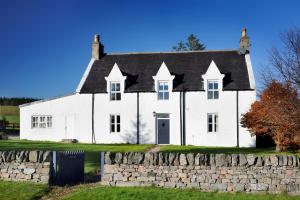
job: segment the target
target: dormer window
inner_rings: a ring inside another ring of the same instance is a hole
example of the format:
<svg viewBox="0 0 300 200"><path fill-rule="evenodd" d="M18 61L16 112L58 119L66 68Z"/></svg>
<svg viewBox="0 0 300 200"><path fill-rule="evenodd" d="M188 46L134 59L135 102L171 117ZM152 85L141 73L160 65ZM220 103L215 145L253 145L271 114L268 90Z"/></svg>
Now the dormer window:
<svg viewBox="0 0 300 200"><path fill-rule="evenodd" d="M207 87L208 87L207 90L207 95L208 99L219 99L219 92L218 81L214 80L208 80Z"/></svg>
<svg viewBox="0 0 300 200"><path fill-rule="evenodd" d="M158 100L169 100L169 91L168 82L166 81L159 81L158 84Z"/></svg>
<svg viewBox="0 0 300 200"><path fill-rule="evenodd" d="M110 100L112 101L116 101L121 100L121 89L120 84L121 86L120 82L110 82Z"/></svg>

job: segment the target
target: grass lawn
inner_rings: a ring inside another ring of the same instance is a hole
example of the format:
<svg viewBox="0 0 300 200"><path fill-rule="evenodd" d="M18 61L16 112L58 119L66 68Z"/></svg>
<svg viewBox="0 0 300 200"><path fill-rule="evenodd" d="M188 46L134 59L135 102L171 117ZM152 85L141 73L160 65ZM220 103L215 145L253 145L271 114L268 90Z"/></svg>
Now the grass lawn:
<svg viewBox="0 0 300 200"><path fill-rule="evenodd" d="M48 192L48 186L46 185L32 183L24 182L16 182L4 181L0 181L0 199L3 200L28 200L39 199L43 196Z"/></svg>
<svg viewBox="0 0 300 200"><path fill-rule="evenodd" d="M20 120L19 115L19 107L17 106L0 106L0 120L4 118L11 123L19 123Z"/></svg>
<svg viewBox="0 0 300 200"><path fill-rule="evenodd" d="M213 147L195 146L187 145L189 146L171 145L167 145L165 146L161 146L160 151L165 152L173 152L192 153L216 153L235 154L253 154L260 155L279 154L296 154L300 155L300 152L277 152L276 153L275 148L247 148L227 147Z"/></svg>
<svg viewBox="0 0 300 200"><path fill-rule="evenodd" d="M187 199L191 200L195 199L212 200L218 199L219 200L282 200L294 200L299 199L299 197L286 195L286 194L279 195L261 194L233 193L202 192L195 189L191 190L171 189L167 189L151 187L106 187L98 186L93 188L81 188L76 191L71 193L63 198L61 199L68 200L74 200L87 199L91 200L102 199L119 200L117 199L128 200L133 200L137 199L142 200L163 200L167 199L174 200L180 200Z"/></svg>

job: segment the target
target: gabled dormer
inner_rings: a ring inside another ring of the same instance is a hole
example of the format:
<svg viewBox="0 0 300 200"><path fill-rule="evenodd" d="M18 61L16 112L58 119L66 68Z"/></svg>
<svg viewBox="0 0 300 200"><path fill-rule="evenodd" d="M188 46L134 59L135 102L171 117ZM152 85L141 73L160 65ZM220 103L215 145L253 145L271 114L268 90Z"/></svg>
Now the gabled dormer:
<svg viewBox="0 0 300 200"><path fill-rule="evenodd" d="M163 62L160 67L156 75L157 76L153 76L154 82L154 88L158 95L158 100L168 100L169 98L169 93L172 92L173 88L173 79L176 77L172 75L171 74L167 67L165 63Z"/></svg>
<svg viewBox="0 0 300 200"><path fill-rule="evenodd" d="M111 101L117 101L121 100L121 97L124 92L125 88L125 81L127 77L123 75L116 62L113 67L108 76L105 77L105 79L107 83L107 93L109 93L109 97Z"/></svg>
<svg viewBox="0 0 300 200"><path fill-rule="evenodd" d="M205 90L207 95L207 99L219 99L220 93L219 91L223 90L223 79L225 75L221 73L219 69L213 60L212 60L205 74L203 76L202 74L203 82L204 90Z"/></svg>

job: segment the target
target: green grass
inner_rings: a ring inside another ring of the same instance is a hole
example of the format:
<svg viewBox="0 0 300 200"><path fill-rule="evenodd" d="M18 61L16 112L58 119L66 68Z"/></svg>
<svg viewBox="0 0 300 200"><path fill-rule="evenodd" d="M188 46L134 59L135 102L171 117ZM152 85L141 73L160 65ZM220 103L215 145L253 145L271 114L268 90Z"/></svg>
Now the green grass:
<svg viewBox="0 0 300 200"><path fill-rule="evenodd" d="M0 181L0 200L28 200L39 199L47 193L49 189L47 185L38 184L25 182L16 182L4 181Z"/></svg>
<svg viewBox="0 0 300 200"><path fill-rule="evenodd" d="M62 199L67 200L74 200L87 199L91 200L102 199L119 200L117 199L128 200L133 200L137 199L142 200L166 200L164 199L177 200L187 199L191 200L195 199L212 200L218 199L219 200L294 200L299 199L299 197L286 195L286 194L277 195L263 194L232 193L202 192L196 189L190 190L171 189L167 189L151 187L103 187L99 186L94 188L81 188L77 191L73 192Z"/></svg>
<svg viewBox="0 0 300 200"><path fill-rule="evenodd" d="M143 152L150 148L153 145L142 145L120 144L94 144L74 143L70 144L55 142L34 141L22 140L0 140L0 151L7 150L58 150L56 151L63 150L85 150L85 173L92 173L98 169L100 165L100 151L121 152Z"/></svg>
<svg viewBox="0 0 300 200"><path fill-rule="evenodd" d="M11 123L18 123L20 122L19 111L19 107L17 106L0 106L0 120L4 118Z"/></svg>
<svg viewBox="0 0 300 200"><path fill-rule="evenodd" d="M253 154L260 155L279 154L295 154L295 153L300 155L300 152L277 152L276 153L275 148L247 148L227 147L214 147L194 146L187 146L171 145L167 145L165 146L161 146L161 147L160 151L165 152L172 152L191 153L216 153L235 154Z"/></svg>

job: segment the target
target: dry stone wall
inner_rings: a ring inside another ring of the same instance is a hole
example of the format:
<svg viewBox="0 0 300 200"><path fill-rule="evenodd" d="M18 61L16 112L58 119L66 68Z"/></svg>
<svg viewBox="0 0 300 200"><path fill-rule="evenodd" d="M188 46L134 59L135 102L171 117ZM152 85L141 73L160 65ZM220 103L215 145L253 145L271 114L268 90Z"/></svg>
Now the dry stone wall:
<svg viewBox="0 0 300 200"><path fill-rule="evenodd" d="M40 183L49 183L51 176L52 152L46 151L0 151L0 180L21 181L30 181Z"/></svg>
<svg viewBox="0 0 300 200"><path fill-rule="evenodd" d="M242 191L251 192L259 192L264 191L275 193L284 192L300 194L300 158L295 155L280 155L260 156L249 154L234 154L230 155L220 154L208 154L190 153L186 154L176 153L113 153L107 152L105 155L104 174L101 180L103 185L118 186L156 186L170 188L197 188L206 191L233 191L238 192Z"/></svg>

